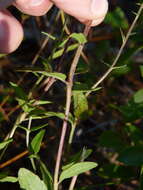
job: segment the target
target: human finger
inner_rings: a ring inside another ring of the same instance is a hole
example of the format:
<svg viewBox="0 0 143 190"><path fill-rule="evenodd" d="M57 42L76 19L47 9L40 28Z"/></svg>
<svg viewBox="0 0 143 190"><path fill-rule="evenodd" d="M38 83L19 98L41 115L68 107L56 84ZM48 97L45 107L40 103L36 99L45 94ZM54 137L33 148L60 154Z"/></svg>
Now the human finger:
<svg viewBox="0 0 143 190"><path fill-rule="evenodd" d="M53 3L49 0L15 0L13 4L15 6L21 11L27 14L35 16L39 16L43 15L52 7Z"/></svg>
<svg viewBox="0 0 143 190"><path fill-rule="evenodd" d="M107 0L52 0L56 6L63 10L67 13L75 17L80 21L86 24L90 22L88 21L91 21L91 26L93 26L97 25L102 22L107 12L108 8L108 4Z"/></svg>
<svg viewBox="0 0 143 190"><path fill-rule="evenodd" d="M17 49L21 42L23 38L23 30L21 25L11 14L11 13L6 10L2 10L4 11L0 11L0 52L3 53L10 53Z"/></svg>
<svg viewBox="0 0 143 190"><path fill-rule="evenodd" d="M0 10L4 10L5 9L12 4L14 0L0 0Z"/></svg>

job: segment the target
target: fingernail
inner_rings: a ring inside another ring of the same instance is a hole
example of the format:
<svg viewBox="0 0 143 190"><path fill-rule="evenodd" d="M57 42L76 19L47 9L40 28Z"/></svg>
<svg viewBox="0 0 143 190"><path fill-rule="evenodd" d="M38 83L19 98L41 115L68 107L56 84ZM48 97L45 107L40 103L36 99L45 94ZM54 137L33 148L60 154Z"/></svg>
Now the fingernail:
<svg viewBox="0 0 143 190"><path fill-rule="evenodd" d="M91 11L94 16L95 14L95 17L100 17L106 14L108 9L108 4L107 0L92 0L91 5Z"/></svg>
<svg viewBox="0 0 143 190"><path fill-rule="evenodd" d="M44 1L45 0L31 0L30 3L31 6L37 6L41 5Z"/></svg>
<svg viewBox="0 0 143 190"><path fill-rule="evenodd" d="M100 24L100 22L101 24L104 19L104 17L101 17L103 18L96 19L92 21L91 26L96 26Z"/></svg>

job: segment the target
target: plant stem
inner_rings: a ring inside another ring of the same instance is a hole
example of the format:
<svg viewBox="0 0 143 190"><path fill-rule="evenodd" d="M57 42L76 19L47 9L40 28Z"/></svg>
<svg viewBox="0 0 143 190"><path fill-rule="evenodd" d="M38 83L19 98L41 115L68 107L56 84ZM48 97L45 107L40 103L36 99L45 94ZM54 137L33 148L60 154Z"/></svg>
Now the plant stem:
<svg viewBox="0 0 143 190"><path fill-rule="evenodd" d="M140 7L133 22L130 27L126 35L125 39L124 39L122 44L116 57L115 58L115 59L110 67L105 73L97 82L98 83L95 83L92 87L92 89L94 89L98 87L98 85L102 83L107 76L111 73L118 61L125 47L128 40L131 35L134 28L142 12L143 8L143 2L140 6ZM92 92L87 92L86 95L87 96Z"/></svg>
<svg viewBox="0 0 143 190"><path fill-rule="evenodd" d="M143 9L143 2L140 6L140 7L132 24L130 27L124 40L121 47L120 48L118 53L113 62L111 66L101 78L101 79L98 80L97 83L94 84L92 88L93 89L97 88L100 83L103 82L104 79L111 73L118 61L124 49L131 34L141 14ZM74 176L71 181L69 188L69 190L73 190L76 183L77 177L79 176ZM69 143L71 144L72 142L73 137L74 133L77 123L76 121L73 128L72 127L72 131L70 137ZM142 189L142 185L141 181L143 176L143 167L141 167L140 182L140 190ZM90 95L89 94L92 92L87 92L86 95L86 97Z"/></svg>
<svg viewBox="0 0 143 190"><path fill-rule="evenodd" d="M140 173L140 181L139 179L140 183L139 186L139 190L142 190L143 188L143 166L141 166Z"/></svg>
<svg viewBox="0 0 143 190"><path fill-rule="evenodd" d="M69 188L69 190L73 190L76 183L76 181L78 176L74 176L71 181Z"/></svg>
<svg viewBox="0 0 143 190"><path fill-rule="evenodd" d="M77 121L75 121L71 128L69 139L68 143L69 147L72 143L75 130L77 123Z"/></svg>
<svg viewBox="0 0 143 190"><path fill-rule="evenodd" d="M26 145L28 149L29 147L30 133L30 132L32 121L32 117L30 117L29 120L27 129L26 134ZM34 158L30 158L31 164L33 168L34 171L36 171L36 164L35 166Z"/></svg>
<svg viewBox="0 0 143 190"><path fill-rule="evenodd" d="M73 79L76 69L78 62L84 46L84 44L80 44L77 50L73 60L71 66L68 78L67 86L66 97L66 103L65 118L63 122L61 136L58 151L56 162L54 177L54 190L58 190L58 180L60 165L62 156L63 148L65 140L65 136L66 134L68 121L70 109L71 104L72 90L73 83ZM84 35L87 36L89 32L90 28L90 26L86 26L84 31Z"/></svg>
<svg viewBox="0 0 143 190"><path fill-rule="evenodd" d="M11 131L5 138L5 140L6 140L13 137L16 129L17 129L18 125L23 122L27 115L27 113L23 112L22 112L18 117Z"/></svg>
<svg viewBox="0 0 143 190"><path fill-rule="evenodd" d="M32 117L30 117L29 120L27 129L26 134L26 143L27 149L29 145L30 131L32 121Z"/></svg>

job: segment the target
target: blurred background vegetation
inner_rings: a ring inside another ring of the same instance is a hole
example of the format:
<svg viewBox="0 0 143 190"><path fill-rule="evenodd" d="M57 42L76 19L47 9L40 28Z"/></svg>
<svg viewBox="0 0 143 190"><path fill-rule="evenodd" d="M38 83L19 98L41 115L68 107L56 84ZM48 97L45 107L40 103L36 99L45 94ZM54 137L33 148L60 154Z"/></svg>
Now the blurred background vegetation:
<svg viewBox="0 0 143 190"><path fill-rule="evenodd" d="M89 108L81 117L76 130L72 145L72 152L73 154L79 151L84 147L93 150L88 160L95 161L100 165L96 169L92 171L80 176L77 182L77 190L128 190L143 189L142 181L143 149L143 50L143 14L139 20L136 27L125 48L116 68L100 86L102 88L97 91L92 93L88 99ZM20 71L28 69L48 71L59 71L63 73L67 73L77 45L75 41L69 40L65 46L59 46L64 40L68 34L75 32L82 32L84 27L82 24L67 15L65 17L55 6L45 15L41 17L33 17L22 14L13 7L9 9L22 23L24 27L25 35L23 42L17 51L7 56L1 54L0 63L0 140L2 141L9 132L21 111L21 107L16 98L32 92L32 97L37 100L41 99L53 102L53 104L39 105L40 109L55 112L63 112L65 101L65 86L60 82L56 82L48 91L48 81L44 78L37 86L33 88L37 78L33 73L25 73ZM133 0L110 0L109 12L104 22L98 27L92 28L88 37L88 41L82 54L76 73L75 79L76 83L90 88L104 73L110 66L118 52L122 42L122 33L126 34L134 18L139 6L136 4L141 1ZM8 174L16 176L17 172L20 167L31 167L26 150L25 141L25 132L20 128L15 132L14 139L0 161L0 178ZM48 123L43 145L40 152L41 159L45 162L51 173L54 169L55 159L60 133L61 120L55 117L48 119L34 120L32 126L38 126ZM22 88L17 92L10 82L18 84ZM0 183L0 189L9 189L9 184ZM11 189L19 189L19 186L15 184L10 184ZM11 162L3 166L2 164L8 160ZM20 157L16 160L10 160L16 156ZM27 126L27 122L22 122L23 126ZM67 181L64 186L66 190Z"/></svg>

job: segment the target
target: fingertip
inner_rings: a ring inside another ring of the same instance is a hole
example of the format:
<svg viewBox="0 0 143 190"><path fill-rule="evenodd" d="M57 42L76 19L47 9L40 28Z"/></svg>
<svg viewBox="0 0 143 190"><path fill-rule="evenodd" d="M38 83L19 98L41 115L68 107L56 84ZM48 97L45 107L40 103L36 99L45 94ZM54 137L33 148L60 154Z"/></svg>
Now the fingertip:
<svg viewBox="0 0 143 190"><path fill-rule="evenodd" d="M91 7L91 11L93 16L91 17L93 18L91 24L91 26L96 26L103 22L104 19L107 13L108 9L108 1L106 0L99 0L101 1L96 0L92 0Z"/></svg>
<svg viewBox="0 0 143 190"><path fill-rule="evenodd" d="M8 54L6 53L11 53L17 49L21 42L23 38L23 29L20 23L6 10L2 11L0 11L0 52L3 53Z"/></svg>
<svg viewBox="0 0 143 190"><path fill-rule="evenodd" d="M91 22L91 26L94 26L99 24L103 21L108 10L108 1L106 0L74 0L70 1L66 0L53 0L56 6L63 10L68 14L69 14L85 24L89 23L90 20Z"/></svg>
<svg viewBox="0 0 143 190"><path fill-rule="evenodd" d="M43 15L52 7L53 3L51 1L47 0L17 0L12 4L16 7L21 11L27 14L35 16L41 16Z"/></svg>

